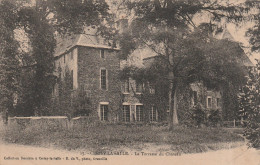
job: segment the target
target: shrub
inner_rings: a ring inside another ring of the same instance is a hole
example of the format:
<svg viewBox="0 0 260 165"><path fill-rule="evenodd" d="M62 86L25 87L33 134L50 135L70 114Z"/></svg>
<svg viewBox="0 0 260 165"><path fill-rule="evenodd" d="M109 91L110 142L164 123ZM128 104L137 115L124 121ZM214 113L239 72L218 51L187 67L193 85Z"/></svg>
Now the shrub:
<svg viewBox="0 0 260 165"><path fill-rule="evenodd" d="M183 115L183 116L181 120L181 124L182 124L188 127L193 127L197 126L197 124L193 117L194 113L194 110L193 112L194 109L190 109L184 114Z"/></svg>
<svg viewBox="0 0 260 165"><path fill-rule="evenodd" d="M246 127L244 135L245 135L249 142L249 145L256 148L260 148L260 62L259 60L256 68L258 69L254 70L250 70L248 76L247 84L241 89L241 93L239 99L240 103L239 105L240 111L240 115L242 119L246 120L246 124L245 125Z"/></svg>
<svg viewBox="0 0 260 165"><path fill-rule="evenodd" d="M250 122L247 126L245 130L244 134L249 141L250 144L249 145L255 148L260 148L260 123L256 123Z"/></svg>
<svg viewBox="0 0 260 165"><path fill-rule="evenodd" d="M215 110L211 110L209 115L208 120L212 126L218 126L216 125L220 123L222 119L220 111L217 109Z"/></svg>
<svg viewBox="0 0 260 165"><path fill-rule="evenodd" d="M200 104L198 104L193 108L192 113L192 120L194 120L197 126L201 126L203 124L207 124L207 116L205 108Z"/></svg>

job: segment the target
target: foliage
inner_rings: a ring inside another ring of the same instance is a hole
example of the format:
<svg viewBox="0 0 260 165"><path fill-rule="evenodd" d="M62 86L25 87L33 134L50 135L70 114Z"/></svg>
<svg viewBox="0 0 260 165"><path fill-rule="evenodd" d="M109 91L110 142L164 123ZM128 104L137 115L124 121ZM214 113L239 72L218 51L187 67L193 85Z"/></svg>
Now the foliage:
<svg viewBox="0 0 260 165"><path fill-rule="evenodd" d="M238 105L239 107L239 101L237 100L237 96L239 93L239 87L234 85L230 83L228 83L222 86L224 87L222 88L223 92L222 98L223 102L223 110L222 114L223 118L225 121L229 121L238 120L239 118L238 112L239 110ZM244 83L240 84L243 85Z"/></svg>
<svg viewBox="0 0 260 165"><path fill-rule="evenodd" d="M30 41L32 49L31 57L35 63L33 64L35 65L32 69L34 70L34 74L32 78L32 95L34 96L31 101L33 102L32 107L37 115L42 115L45 113L40 111L46 104L49 100L51 93L51 87L53 84L53 55L56 43L54 36L54 32L51 26L49 25L48 20L41 15L39 15L38 11L32 8L27 8L19 10L20 22L20 26L24 27L26 33L28 33L28 37Z"/></svg>
<svg viewBox="0 0 260 165"><path fill-rule="evenodd" d="M239 98L240 100L240 105L241 117L243 117L246 121L246 126L245 133L244 133L246 137L249 141L250 142L250 146L257 148L259 148L260 146L260 71L260 63L259 60L255 70L254 69L254 68L249 72L247 84L242 88L241 94Z"/></svg>
<svg viewBox="0 0 260 165"><path fill-rule="evenodd" d="M131 43L134 42L144 46L153 47L156 52L161 53L158 48L162 42L167 40L167 42L171 43L169 48L170 52L177 47L173 47L173 42L181 42L183 36L187 33L189 33L190 27L191 26L196 29L197 29L191 18L196 14L204 12L208 13L211 17L211 19L216 21L223 17L227 17L230 20L235 20L241 18L240 11L246 9L241 6L237 6L233 4L228 3L224 5L220 3L216 2L208 1L202 1L198 0L190 1L176 0L178 1L166 0L161 1L157 0L149 1L148 0L142 1L135 1L133 2L125 0L124 3L126 7L122 10L130 10L134 14L134 18L131 24L130 29L122 35L129 35L129 33L137 39L138 37L138 40L125 40L125 42L129 42L129 44L122 45L123 50L132 50L128 47L136 48ZM156 46L152 43L159 44ZM130 53L132 51L127 51ZM152 41L151 43L148 41Z"/></svg>
<svg viewBox="0 0 260 165"><path fill-rule="evenodd" d="M47 115L64 115L68 117L70 120L72 117L79 116L87 116L90 114L91 110L91 102L89 98L87 96L86 92L82 89L73 90L73 78L67 67L65 70L65 76L63 80L62 81L61 76L58 80L59 89L58 94L58 95L53 101L52 105L52 109L50 113Z"/></svg>
<svg viewBox="0 0 260 165"><path fill-rule="evenodd" d="M219 109L206 109L201 103L197 104L193 107L187 112L185 113L185 117L183 117L183 119L182 123L186 125L186 126L193 127L195 126L200 127L203 125L206 126L211 126L215 127L219 125L217 124L221 124L222 119L222 115Z"/></svg>
<svg viewBox="0 0 260 165"><path fill-rule="evenodd" d="M90 116L88 115L92 112L91 101L89 97L88 97L86 92L82 90L79 90L72 99L74 112L73 111L73 116Z"/></svg>
<svg viewBox="0 0 260 165"><path fill-rule="evenodd" d="M197 126L201 126L203 124L205 125L207 122L207 118L206 109L202 106L204 105L198 104L192 109L192 120L194 120L195 121Z"/></svg>
<svg viewBox="0 0 260 165"><path fill-rule="evenodd" d="M250 37L251 50L254 51L259 52L260 48L260 35L259 37L260 29L260 5L258 1L254 1L248 0L246 1L246 5L251 9L252 14L248 15L250 16L250 20L255 23L255 25L247 31L247 36Z"/></svg>
<svg viewBox="0 0 260 165"><path fill-rule="evenodd" d="M34 101L33 103L34 95L34 88L32 88L34 85L34 71L30 68L27 69L23 69L20 71L20 75L19 80L20 80L19 87L20 88L19 92L19 96L17 102L17 104L14 109L10 112L10 116L31 116L35 115L35 109L31 107L34 107ZM50 104L45 104L48 105Z"/></svg>
<svg viewBox="0 0 260 165"><path fill-rule="evenodd" d="M215 109L217 110L211 110L209 116L208 117L209 123L213 126L217 126L218 123L219 125L222 120L222 116L221 113L219 109Z"/></svg>
<svg viewBox="0 0 260 165"><path fill-rule="evenodd" d="M108 14L109 7L104 0L68 0L64 1L56 0L39 0L40 11L42 9L44 14L50 15L51 13L55 15L51 18L50 18L53 25L59 33L80 33L84 32L84 28L89 27L100 29L96 32L103 34L103 37L106 33L103 22L106 21L108 25L111 20L109 13Z"/></svg>
<svg viewBox="0 0 260 165"><path fill-rule="evenodd" d="M16 27L17 16L16 12L16 7L11 3L7 1L2 1L0 4L0 41L1 39L0 46L0 101L0 110L5 116L5 123L8 119L8 114L13 108L14 102L14 98L19 90L19 71L20 71L18 58L20 54L19 55L18 48L19 46L17 41L15 40L14 31Z"/></svg>

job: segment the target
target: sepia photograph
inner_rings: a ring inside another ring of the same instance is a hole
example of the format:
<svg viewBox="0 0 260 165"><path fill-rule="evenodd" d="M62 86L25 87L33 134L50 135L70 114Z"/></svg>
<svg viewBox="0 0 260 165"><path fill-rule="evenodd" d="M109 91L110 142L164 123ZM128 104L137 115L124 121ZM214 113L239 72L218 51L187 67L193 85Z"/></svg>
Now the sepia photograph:
<svg viewBox="0 0 260 165"><path fill-rule="evenodd" d="M46 165L127 164L214 165L260 165L260 0L254 0L0 0L0 165Z"/></svg>

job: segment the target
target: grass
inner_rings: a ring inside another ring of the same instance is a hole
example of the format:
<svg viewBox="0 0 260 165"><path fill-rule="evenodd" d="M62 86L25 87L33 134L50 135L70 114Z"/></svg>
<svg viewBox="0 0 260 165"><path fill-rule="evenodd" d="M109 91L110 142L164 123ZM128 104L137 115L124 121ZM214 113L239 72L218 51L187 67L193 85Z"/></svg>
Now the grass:
<svg viewBox="0 0 260 165"><path fill-rule="evenodd" d="M24 127L14 124L9 126L3 131L2 136L3 140L7 142L27 145L31 145L60 148L68 150L86 150L94 152L107 151L120 151L149 150L153 150L157 152L161 150L178 152L179 153L195 153L226 148L234 147L242 144L243 138L236 133L233 133L232 131L220 128L205 128L201 129L197 128L185 128L180 126L170 131L165 126L145 125L102 124L99 124L83 128L65 129L53 126L43 128L38 125L31 125Z"/></svg>

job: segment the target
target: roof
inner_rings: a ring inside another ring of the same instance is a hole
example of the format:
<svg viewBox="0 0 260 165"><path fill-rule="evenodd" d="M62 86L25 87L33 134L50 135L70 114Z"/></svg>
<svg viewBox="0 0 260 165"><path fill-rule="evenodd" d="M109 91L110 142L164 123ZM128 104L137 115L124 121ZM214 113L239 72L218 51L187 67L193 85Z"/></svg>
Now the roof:
<svg viewBox="0 0 260 165"><path fill-rule="evenodd" d="M248 67L254 67L255 66L246 54L244 52L244 56L243 54L241 61L242 59L243 64Z"/></svg>
<svg viewBox="0 0 260 165"><path fill-rule="evenodd" d="M220 35L220 39L227 39L233 41L235 41L233 37L229 31L225 28L221 34Z"/></svg>
<svg viewBox="0 0 260 165"><path fill-rule="evenodd" d="M73 35L57 38L57 46L55 50L54 57L60 56L68 51L72 48L76 46L81 46L97 48L107 49L120 50L117 48L113 48L105 43L104 39L102 39L102 38L92 34L76 34L74 35Z"/></svg>
<svg viewBox="0 0 260 165"><path fill-rule="evenodd" d="M219 34L215 36L216 38L222 40L220 39L225 39L236 42L232 35L227 28L224 28L222 33ZM243 57L242 55L241 59L244 65L248 67L253 66L254 66L254 65L250 59L249 58L244 51L241 46L240 46L243 52Z"/></svg>

